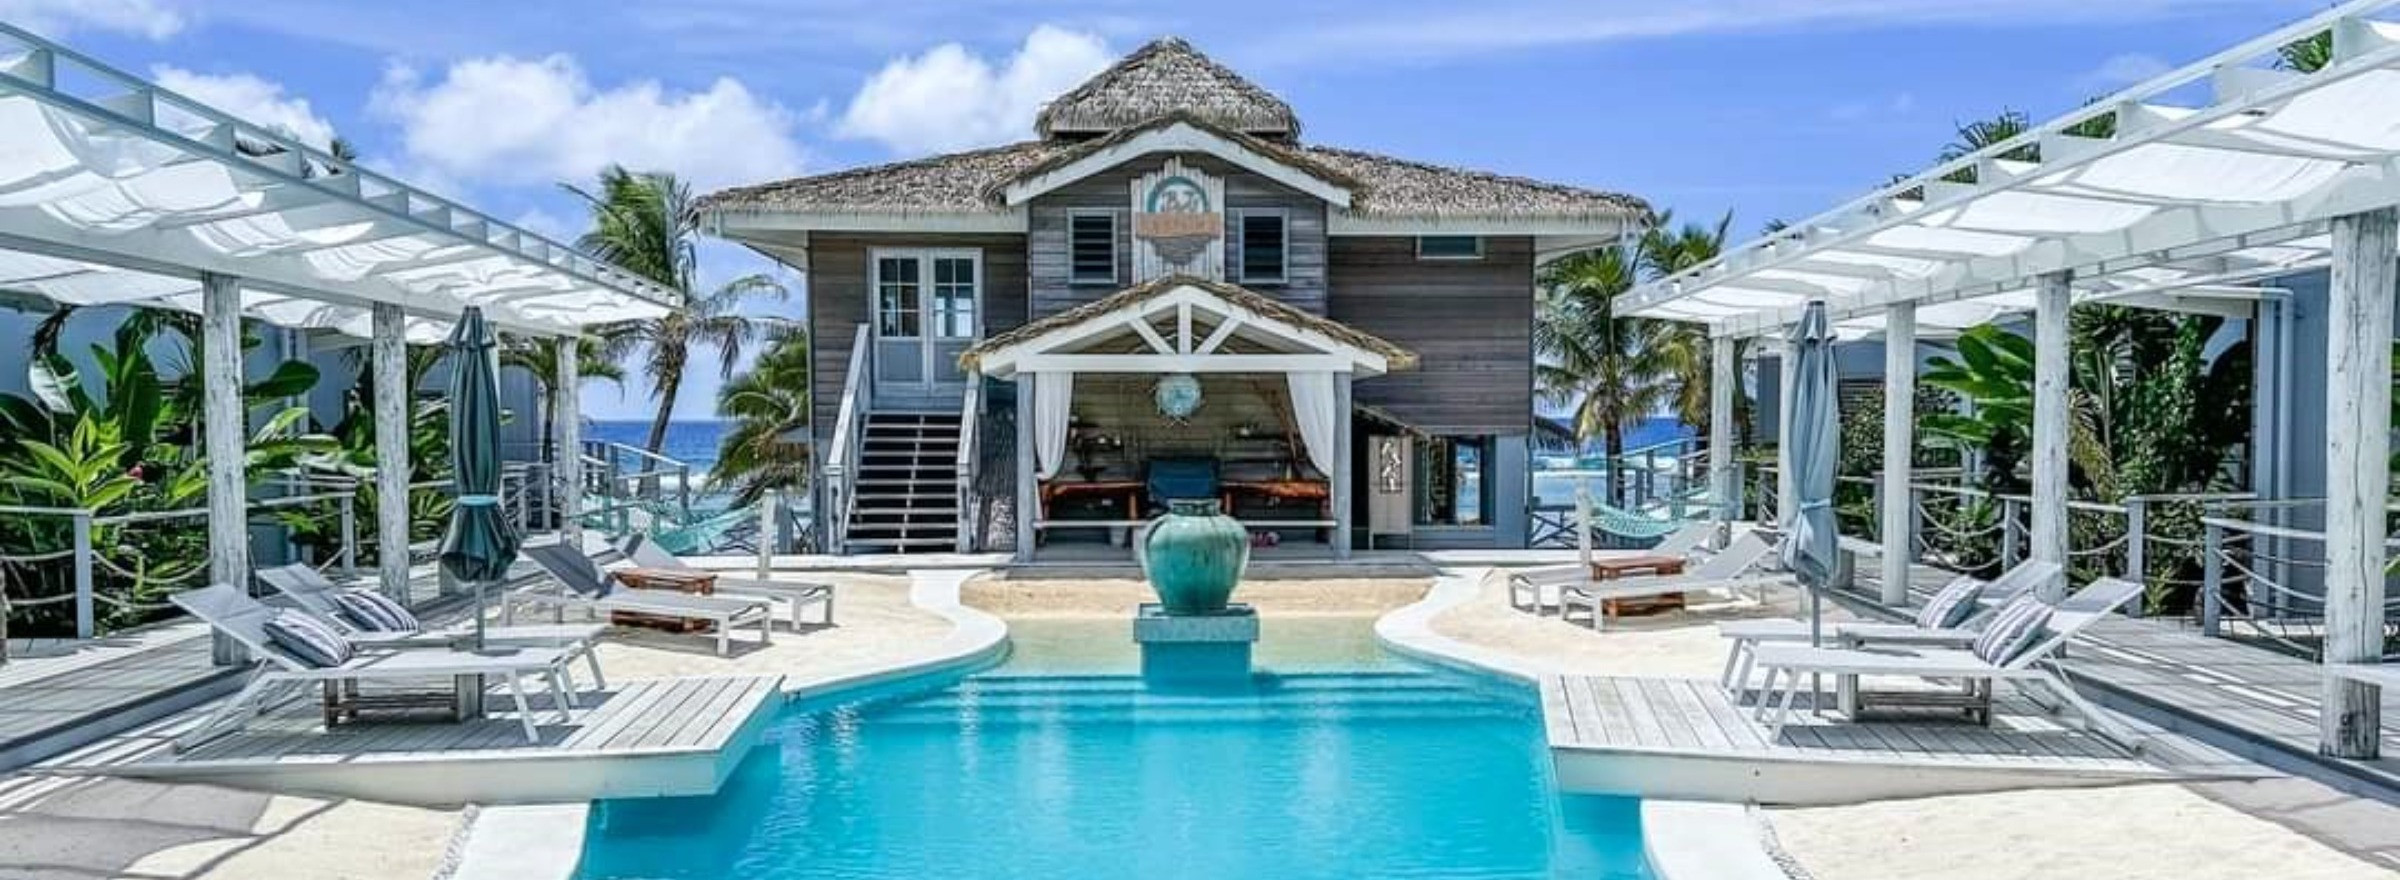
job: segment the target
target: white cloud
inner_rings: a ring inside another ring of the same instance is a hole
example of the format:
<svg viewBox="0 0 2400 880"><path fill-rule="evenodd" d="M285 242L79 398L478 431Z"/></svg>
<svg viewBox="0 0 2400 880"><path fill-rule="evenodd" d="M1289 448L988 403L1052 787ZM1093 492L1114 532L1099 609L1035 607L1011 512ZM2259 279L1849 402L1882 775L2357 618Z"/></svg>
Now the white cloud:
<svg viewBox="0 0 2400 880"><path fill-rule="evenodd" d="M2155 78L2172 70L2173 66L2156 56L2140 53L2126 53L2110 57L2099 66L2078 78L2077 85L2084 89L2118 89Z"/></svg>
<svg viewBox="0 0 2400 880"><path fill-rule="evenodd" d="M836 129L841 135L876 140L902 153L940 152L1004 142L1030 135L1031 120L1044 102L1082 82L1115 59L1098 36L1043 24L1031 31L1020 48L1002 63L989 62L956 42L940 45L919 55L896 58L867 80L852 98Z"/></svg>
<svg viewBox="0 0 2400 880"><path fill-rule="evenodd" d="M534 60L499 55L457 62L431 82L411 67L390 68L371 98L369 112L399 128L403 163L445 178L469 182L524 185L587 181L608 164L620 164L638 171L664 170L676 173L699 190L792 175L802 166L802 150L793 135L794 116L730 78L718 78L705 91L673 91L654 81L629 82L605 89L595 85L572 57L558 54Z"/></svg>
<svg viewBox="0 0 2400 880"><path fill-rule="evenodd" d="M96 30L130 34L158 40L174 35L184 27L186 20L178 10L157 0L0 0L0 19L54 39L79 30Z"/></svg>
<svg viewBox="0 0 2400 880"><path fill-rule="evenodd" d="M167 65L152 67L152 75L159 85L248 122L281 132L317 148L326 148L334 135L332 123L315 113L306 98L287 95L282 85L250 74L211 75L197 73Z"/></svg>

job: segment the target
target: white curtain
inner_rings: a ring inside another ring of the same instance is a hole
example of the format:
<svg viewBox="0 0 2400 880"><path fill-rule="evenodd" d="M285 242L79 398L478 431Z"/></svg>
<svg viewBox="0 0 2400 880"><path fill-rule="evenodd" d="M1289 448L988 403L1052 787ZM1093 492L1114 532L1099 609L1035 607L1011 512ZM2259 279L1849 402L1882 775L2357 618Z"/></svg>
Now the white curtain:
<svg viewBox="0 0 2400 880"><path fill-rule="evenodd" d="M1347 417L1347 413L1337 412L1334 377L1331 372L1296 372L1287 375L1294 420L1310 463L1319 474L1333 475L1336 452L1338 419Z"/></svg>
<svg viewBox="0 0 2400 880"><path fill-rule="evenodd" d="M1044 481L1053 478L1062 467L1070 424L1072 388L1074 374L1070 372L1039 372L1033 374L1033 411L1036 448L1037 476Z"/></svg>

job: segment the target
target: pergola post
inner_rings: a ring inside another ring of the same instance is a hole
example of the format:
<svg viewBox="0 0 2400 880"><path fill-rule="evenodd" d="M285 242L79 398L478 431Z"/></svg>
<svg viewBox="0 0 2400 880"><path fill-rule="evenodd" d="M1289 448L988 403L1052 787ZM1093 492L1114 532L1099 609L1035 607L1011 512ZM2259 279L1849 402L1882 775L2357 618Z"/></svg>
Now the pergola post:
<svg viewBox="0 0 2400 880"><path fill-rule="evenodd" d="M1889 607L1907 603L1914 547L1913 490L1913 434L1916 375L1916 304L1910 301L1897 302L1886 312L1883 446L1880 533L1882 539L1880 600Z"/></svg>
<svg viewBox="0 0 2400 880"><path fill-rule="evenodd" d="M246 505L247 486L246 459L247 412L242 393L244 386L240 279L208 272L202 276L201 375L203 390L204 452L206 456L210 580L247 593L250 589L250 552ZM236 665L246 661L246 653L238 644L216 633L212 643L212 658L218 665Z"/></svg>
<svg viewBox="0 0 2400 880"><path fill-rule="evenodd" d="M408 386L404 312L398 304L377 302L372 308L372 333L370 357L374 392L372 406L376 453L375 484L379 588L389 597L406 602L410 578L410 551L409 484L413 469L409 454L410 407L415 389Z"/></svg>
<svg viewBox="0 0 2400 880"><path fill-rule="evenodd" d="M581 453L580 382L580 336L568 335L558 339L553 416L558 447L555 451L561 505L560 528L561 540L570 546L582 548L583 473Z"/></svg>
<svg viewBox="0 0 2400 880"><path fill-rule="evenodd" d="M1738 473L1734 447L1735 398L1738 384L1737 341L1731 336L1719 336L1711 339L1710 408L1709 443L1710 493L1717 545L1722 546L1738 509L1737 491Z"/></svg>
<svg viewBox="0 0 2400 880"><path fill-rule="evenodd" d="M1776 524L1779 529L1786 527L1798 509L1797 486L1791 457L1793 390L1797 383L1797 345L1786 337L1779 354L1779 404L1777 412L1777 489Z"/></svg>
<svg viewBox="0 0 2400 880"><path fill-rule="evenodd" d="M2069 317L2071 306L2071 272L2055 272L2040 275L2036 292L2034 410L2031 450L2032 504L2030 514L2030 559L2064 565L2068 563L2069 541L2068 523L2069 361ZM2054 602L2064 598L2066 587L2063 579L2054 579L2041 586L2040 598Z"/></svg>
<svg viewBox="0 0 2400 880"><path fill-rule="evenodd" d="M1038 492L1035 477L1034 407L1033 403L1034 383L1032 373L1018 372L1014 378L1016 391L1015 408L1015 491L1014 520L1016 528L1015 561L1031 562L1037 533L1035 526Z"/></svg>
<svg viewBox="0 0 2400 880"><path fill-rule="evenodd" d="M1334 473L1330 475L1329 499L1335 524L1333 539L1333 552L1336 559L1347 560L1353 553L1353 533L1352 492L1354 480L1353 463L1352 373L1344 372L1334 375L1335 438Z"/></svg>
<svg viewBox="0 0 2400 880"><path fill-rule="evenodd" d="M2400 230L2394 209L2387 208L2334 218L2328 307L2325 552L2324 663L2379 663L2384 643L2385 563L2385 508L2390 481L2388 468L2392 331L2395 288L2395 236ZM2366 759L2378 756L2380 729L2378 687L2329 677L2324 684L2319 751L2330 756Z"/></svg>

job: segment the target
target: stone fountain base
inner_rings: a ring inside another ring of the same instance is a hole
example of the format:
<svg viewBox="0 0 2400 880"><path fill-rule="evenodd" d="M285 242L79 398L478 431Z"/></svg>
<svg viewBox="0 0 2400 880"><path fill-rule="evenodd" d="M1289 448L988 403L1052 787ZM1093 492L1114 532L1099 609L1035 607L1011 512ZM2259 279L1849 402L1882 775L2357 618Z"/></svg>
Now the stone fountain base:
<svg viewBox="0 0 2400 880"><path fill-rule="evenodd" d="M1159 604L1148 603L1141 605L1134 622L1134 641L1141 645L1144 678L1154 681L1177 682L1206 681L1247 678L1250 674L1252 649L1261 632L1256 609L1241 603L1229 605L1224 611L1204 614L1167 614Z"/></svg>

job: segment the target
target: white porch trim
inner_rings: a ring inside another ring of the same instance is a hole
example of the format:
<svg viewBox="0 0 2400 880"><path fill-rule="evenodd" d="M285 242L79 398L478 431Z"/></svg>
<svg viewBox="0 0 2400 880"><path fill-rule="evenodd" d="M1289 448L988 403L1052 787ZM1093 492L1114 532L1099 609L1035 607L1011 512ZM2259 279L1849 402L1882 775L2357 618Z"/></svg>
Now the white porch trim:
<svg viewBox="0 0 2400 880"><path fill-rule="evenodd" d="M977 368L987 376L1006 378L1021 372L1063 371L1097 373L1326 372L1380 375L1390 370L1389 360L1382 354L1343 342L1319 331L1267 316L1229 301L1201 287L1187 284L1151 298L981 354ZM1271 336L1305 351L1279 354L1230 354L1217 351L1236 327ZM1118 333L1139 335L1154 351L1148 354L1096 354L1072 352L1072 348ZM1220 322L1205 338L1194 338L1196 324L1186 318L1206 315ZM1175 317L1175 339L1169 341L1151 324L1156 318Z"/></svg>
<svg viewBox="0 0 2400 880"><path fill-rule="evenodd" d="M1298 191L1314 196L1337 208L1347 208L1351 203L1350 189L1312 174L1276 158L1187 122L1177 121L1152 130L1136 134L1054 169L1013 182L1003 191L1005 205L1018 208L1035 198L1140 157L1156 153L1204 153Z"/></svg>

